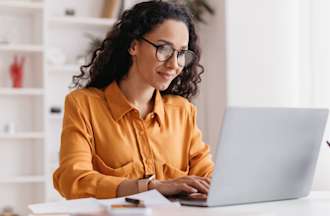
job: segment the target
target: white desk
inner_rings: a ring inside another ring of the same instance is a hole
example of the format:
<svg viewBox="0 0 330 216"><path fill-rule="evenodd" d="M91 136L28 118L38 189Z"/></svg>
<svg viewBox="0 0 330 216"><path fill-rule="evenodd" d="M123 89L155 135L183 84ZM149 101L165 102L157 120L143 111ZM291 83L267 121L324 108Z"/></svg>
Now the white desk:
<svg viewBox="0 0 330 216"><path fill-rule="evenodd" d="M197 207L182 207L175 209L153 209L153 216L183 216L187 215L192 216L248 216L252 215L259 216L330 216L330 191L313 191L308 197L304 198L291 200L251 204L231 206L221 207L213 207L209 208Z"/></svg>

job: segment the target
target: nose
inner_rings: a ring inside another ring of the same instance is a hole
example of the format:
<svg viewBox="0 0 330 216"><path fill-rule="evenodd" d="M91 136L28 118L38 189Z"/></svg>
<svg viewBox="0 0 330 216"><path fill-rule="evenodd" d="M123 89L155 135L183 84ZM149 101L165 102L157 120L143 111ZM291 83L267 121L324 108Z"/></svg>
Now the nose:
<svg viewBox="0 0 330 216"><path fill-rule="evenodd" d="M172 55L166 62L166 66L172 69L178 69L181 67L178 64L177 51L175 51L175 53L174 51Z"/></svg>

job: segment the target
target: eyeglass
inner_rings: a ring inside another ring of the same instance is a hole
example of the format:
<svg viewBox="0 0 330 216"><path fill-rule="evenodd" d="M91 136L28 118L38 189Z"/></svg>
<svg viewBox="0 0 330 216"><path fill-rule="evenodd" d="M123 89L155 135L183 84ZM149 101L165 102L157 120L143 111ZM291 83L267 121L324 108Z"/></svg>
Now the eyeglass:
<svg viewBox="0 0 330 216"><path fill-rule="evenodd" d="M143 37L141 37L141 39L156 48L156 57L159 61L164 62L170 59L176 51L177 51L177 61L179 66L182 67L186 67L188 66L194 61L195 57L196 57L194 52L190 50L181 50L179 51L175 49L169 44L166 44L158 45L148 40Z"/></svg>

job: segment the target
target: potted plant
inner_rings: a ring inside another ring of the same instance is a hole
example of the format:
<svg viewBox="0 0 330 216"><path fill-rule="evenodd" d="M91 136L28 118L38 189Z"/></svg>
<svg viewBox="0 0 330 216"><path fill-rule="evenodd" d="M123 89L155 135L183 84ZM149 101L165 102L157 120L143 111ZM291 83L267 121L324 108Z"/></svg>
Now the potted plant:
<svg viewBox="0 0 330 216"><path fill-rule="evenodd" d="M206 24L206 22L204 18L204 15L207 13L211 15L214 15L215 13L214 9L212 8L207 0L170 0L168 1L173 2L183 4L187 6L192 14L193 14L193 18L196 23L201 23Z"/></svg>

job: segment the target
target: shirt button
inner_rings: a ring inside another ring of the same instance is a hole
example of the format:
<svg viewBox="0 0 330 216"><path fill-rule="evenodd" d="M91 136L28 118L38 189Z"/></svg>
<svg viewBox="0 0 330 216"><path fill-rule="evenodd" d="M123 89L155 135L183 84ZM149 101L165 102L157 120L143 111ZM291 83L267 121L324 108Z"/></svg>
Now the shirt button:
<svg viewBox="0 0 330 216"><path fill-rule="evenodd" d="M139 117L139 112L137 110L133 110L133 114L135 117Z"/></svg>

